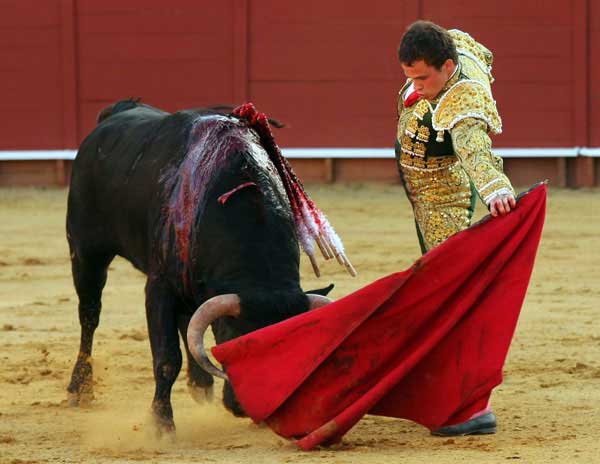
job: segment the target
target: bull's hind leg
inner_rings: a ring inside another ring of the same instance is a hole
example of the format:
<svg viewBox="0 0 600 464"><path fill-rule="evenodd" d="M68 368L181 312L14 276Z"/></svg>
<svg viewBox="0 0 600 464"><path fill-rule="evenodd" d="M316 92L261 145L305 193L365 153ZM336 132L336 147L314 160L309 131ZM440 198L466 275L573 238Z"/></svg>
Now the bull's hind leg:
<svg viewBox="0 0 600 464"><path fill-rule="evenodd" d="M192 314L193 313L181 312L178 317L179 331L185 346L187 362L188 383L187 381L188 388L192 397L196 402L201 403L207 401L212 401L213 397L213 386L214 380L212 376L199 366L189 351L187 340L187 330Z"/></svg>
<svg viewBox="0 0 600 464"><path fill-rule="evenodd" d="M94 333L99 323L101 308L101 295L106 282L108 266L115 255L100 254L85 256L73 252L71 257L73 280L79 300L78 312L81 330L80 348L72 374L70 383L67 388L69 405L75 406L88 404L93 398L93 379L91 359Z"/></svg>
<svg viewBox="0 0 600 464"><path fill-rule="evenodd" d="M153 360L153 369L155 380L155 393L152 405L152 412L159 432L173 433L175 429L172 407L170 397L172 387L180 371L182 364L182 355L180 350L177 321L177 308L180 302L164 281L159 278L149 277L146 284L146 311L149 335Z"/></svg>

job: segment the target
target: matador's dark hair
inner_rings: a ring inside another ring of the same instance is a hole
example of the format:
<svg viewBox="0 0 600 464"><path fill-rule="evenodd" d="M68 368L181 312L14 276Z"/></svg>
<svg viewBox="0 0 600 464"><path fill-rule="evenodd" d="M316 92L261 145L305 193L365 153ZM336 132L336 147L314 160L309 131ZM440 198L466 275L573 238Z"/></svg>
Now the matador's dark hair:
<svg viewBox="0 0 600 464"><path fill-rule="evenodd" d="M456 64L458 61L458 56L455 45L447 30L429 21L417 21L410 25L404 35L398 48L398 57L400 62L410 66L417 61L424 60L427 65L440 69L447 59L452 59Z"/></svg>

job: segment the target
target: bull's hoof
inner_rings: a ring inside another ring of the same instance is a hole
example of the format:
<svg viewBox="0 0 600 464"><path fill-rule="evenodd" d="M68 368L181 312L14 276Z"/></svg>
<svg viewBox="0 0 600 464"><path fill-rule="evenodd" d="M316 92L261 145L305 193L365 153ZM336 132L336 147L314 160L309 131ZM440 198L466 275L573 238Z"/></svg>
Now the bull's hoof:
<svg viewBox="0 0 600 464"><path fill-rule="evenodd" d="M156 438L160 440L171 441L171 442L175 440L175 431L176 429L173 417L172 407L168 400L160 401L154 400L152 406L151 411L151 415L153 428L156 434Z"/></svg>
<svg viewBox="0 0 600 464"><path fill-rule="evenodd" d="M77 391L71 391L69 388L67 391L67 403L69 407L78 407L85 408L90 406L95 398L94 395L92 386L87 386Z"/></svg>
<svg viewBox="0 0 600 464"><path fill-rule="evenodd" d="M214 390L212 385L207 387L202 387L190 382L188 385L188 390L191 396L197 404L202 404L209 403L213 401L214 397Z"/></svg>
<svg viewBox="0 0 600 464"><path fill-rule="evenodd" d="M176 439L176 428L173 420L160 417L154 414L152 416L152 423L155 433L156 439L167 442L174 443Z"/></svg>
<svg viewBox="0 0 600 464"><path fill-rule="evenodd" d="M71 393L67 393L67 403L69 407L87 408L91 406L95 397L93 394L89 395L82 395Z"/></svg>
<svg viewBox="0 0 600 464"><path fill-rule="evenodd" d="M72 373L71 380L67 388L67 402L70 407L88 407L94 399L93 386L93 370L91 361L91 357L84 355L80 353L76 362Z"/></svg>

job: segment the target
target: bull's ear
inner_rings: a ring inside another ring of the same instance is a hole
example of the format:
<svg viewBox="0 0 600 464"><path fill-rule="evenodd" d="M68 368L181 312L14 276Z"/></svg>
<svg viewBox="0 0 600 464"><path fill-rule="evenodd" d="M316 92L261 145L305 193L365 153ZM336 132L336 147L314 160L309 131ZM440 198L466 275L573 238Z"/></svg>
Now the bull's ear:
<svg viewBox="0 0 600 464"><path fill-rule="evenodd" d="M315 294L323 296L327 296L332 289L334 288L334 284L333 283L328 286L324 288L307 291L304 293L309 294Z"/></svg>

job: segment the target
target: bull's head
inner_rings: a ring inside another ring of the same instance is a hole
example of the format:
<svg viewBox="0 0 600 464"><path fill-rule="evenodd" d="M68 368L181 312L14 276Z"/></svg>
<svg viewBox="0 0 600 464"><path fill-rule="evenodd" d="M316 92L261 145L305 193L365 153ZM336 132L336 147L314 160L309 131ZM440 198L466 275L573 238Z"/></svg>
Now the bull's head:
<svg viewBox="0 0 600 464"><path fill-rule="evenodd" d="M211 365L202 344L204 332L210 324L218 344L330 302L318 295L307 295L300 286L300 252L293 214L282 180L255 132L239 121L220 116L199 118L192 132L189 154L174 178L168 223L175 232L177 254L186 279L185 283L200 305L188 328L189 350L199 364L210 374L226 379L226 374ZM230 385L226 383L223 397L225 406L235 414L242 413Z"/></svg>
<svg viewBox="0 0 600 464"><path fill-rule="evenodd" d="M228 381L227 374L212 364L206 352L203 341L206 330L216 319L227 316L237 318L240 314L240 299L238 295L234 294L227 294L213 297L202 304L196 311L192 318L188 327L187 338L190 351L196 361L208 372L213 375ZM309 310L315 309L331 302L329 298L320 295L308 294L309 306Z"/></svg>

